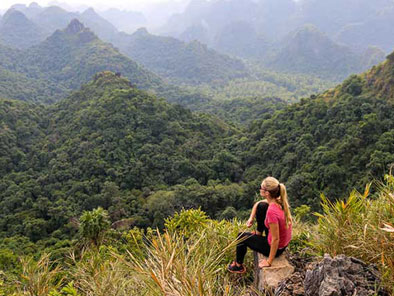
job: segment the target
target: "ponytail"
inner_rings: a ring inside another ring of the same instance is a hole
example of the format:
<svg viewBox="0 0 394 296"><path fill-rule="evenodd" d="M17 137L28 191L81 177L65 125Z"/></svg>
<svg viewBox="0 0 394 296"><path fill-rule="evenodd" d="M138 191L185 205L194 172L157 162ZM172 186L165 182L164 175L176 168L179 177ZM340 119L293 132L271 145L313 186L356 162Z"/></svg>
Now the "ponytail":
<svg viewBox="0 0 394 296"><path fill-rule="evenodd" d="M262 182L262 186L264 185L267 189L269 192L271 197L275 199L281 205L284 212L286 224L286 228L287 227L291 224L292 224L292 218L288 201L287 191L285 186L284 184L279 182L276 178L272 177L266 177Z"/></svg>
<svg viewBox="0 0 394 296"><path fill-rule="evenodd" d="M279 184L280 188L280 198L278 198L278 202L281 204L284 211L286 223L286 227L288 228L291 223L292 225L292 216L290 211L290 207L288 202L287 191L285 185L282 183Z"/></svg>

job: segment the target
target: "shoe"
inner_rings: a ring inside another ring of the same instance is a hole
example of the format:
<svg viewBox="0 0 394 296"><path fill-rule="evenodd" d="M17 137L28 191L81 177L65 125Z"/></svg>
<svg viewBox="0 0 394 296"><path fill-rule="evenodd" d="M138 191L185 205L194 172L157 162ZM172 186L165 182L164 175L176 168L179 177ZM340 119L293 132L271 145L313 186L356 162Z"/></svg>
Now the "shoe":
<svg viewBox="0 0 394 296"><path fill-rule="evenodd" d="M227 268L229 272L233 273L237 273L242 274L246 272L246 269L244 265L242 264L241 266L237 266L236 262L234 261L230 264L229 264L228 268Z"/></svg>

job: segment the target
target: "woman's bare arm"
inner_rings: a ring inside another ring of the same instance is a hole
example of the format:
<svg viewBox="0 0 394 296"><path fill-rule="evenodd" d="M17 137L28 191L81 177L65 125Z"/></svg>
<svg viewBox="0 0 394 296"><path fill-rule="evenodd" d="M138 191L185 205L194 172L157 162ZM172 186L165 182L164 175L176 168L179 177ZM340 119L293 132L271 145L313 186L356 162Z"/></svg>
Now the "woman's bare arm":
<svg viewBox="0 0 394 296"><path fill-rule="evenodd" d="M262 200L257 202L256 202L253 207L249 218L246 224L247 224L247 227L251 227L253 224L253 222L256 216L257 208L258 204L260 204L262 202L267 202L266 200Z"/></svg>
<svg viewBox="0 0 394 296"><path fill-rule="evenodd" d="M260 268L267 267L271 266L274 259L276 255L278 249L279 243L279 224L275 223L270 223L270 233L272 234L272 238L270 247L270 251L269 256L267 260L263 259L259 265Z"/></svg>

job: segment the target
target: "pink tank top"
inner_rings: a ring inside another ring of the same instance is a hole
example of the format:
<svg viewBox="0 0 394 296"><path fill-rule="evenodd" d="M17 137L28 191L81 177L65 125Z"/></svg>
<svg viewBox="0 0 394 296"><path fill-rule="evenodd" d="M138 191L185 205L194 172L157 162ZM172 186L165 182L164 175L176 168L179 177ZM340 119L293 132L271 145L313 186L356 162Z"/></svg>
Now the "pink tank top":
<svg viewBox="0 0 394 296"><path fill-rule="evenodd" d="M279 226L279 244L278 248L281 249L287 246L289 243L291 239L292 235L292 226L290 223L287 229L286 226L286 222L284 212L278 204L273 203L271 204L270 204L267 210L265 222L265 226L269 229L268 240L269 245L271 245L272 239L272 235L270 229L270 225L268 224L278 224Z"/></svg>

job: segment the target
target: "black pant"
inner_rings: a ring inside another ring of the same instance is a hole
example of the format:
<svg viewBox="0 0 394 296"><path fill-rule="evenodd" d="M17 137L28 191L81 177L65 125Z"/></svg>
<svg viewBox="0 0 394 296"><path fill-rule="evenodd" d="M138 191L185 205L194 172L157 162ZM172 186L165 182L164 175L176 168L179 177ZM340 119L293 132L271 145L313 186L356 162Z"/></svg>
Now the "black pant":
<svg viewBox="0 0 394 296"><path fill-rule="evenodd" d="M260 233L265 233L265 236L253 234L249 232L238 233L238 239L241 240L237 245L236 250L236 263L242 264L247 251L247 247L264 255L268 257L270 252L270 246L268 243L268 230L264 223L266 216L268 205L266 202L259 202L256 213L257 229ZM276 253L276 257L282 254L285 248L281 249L278 249Z"/></svg>

